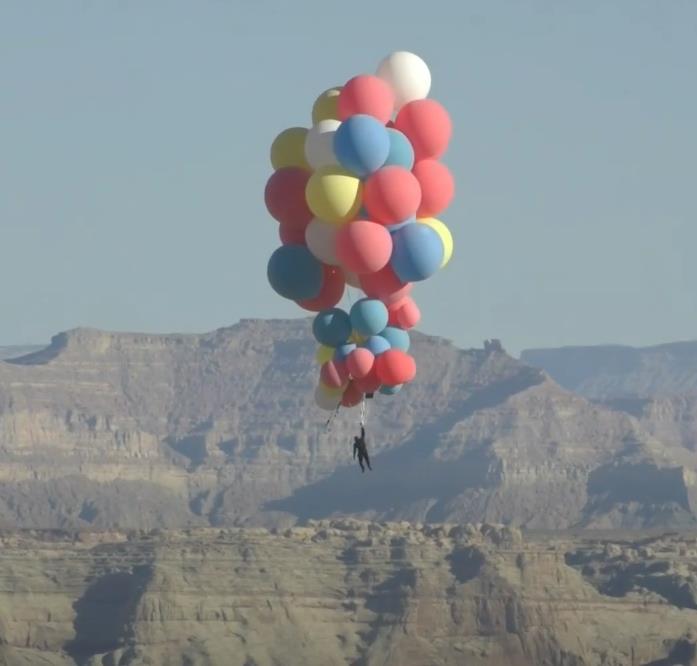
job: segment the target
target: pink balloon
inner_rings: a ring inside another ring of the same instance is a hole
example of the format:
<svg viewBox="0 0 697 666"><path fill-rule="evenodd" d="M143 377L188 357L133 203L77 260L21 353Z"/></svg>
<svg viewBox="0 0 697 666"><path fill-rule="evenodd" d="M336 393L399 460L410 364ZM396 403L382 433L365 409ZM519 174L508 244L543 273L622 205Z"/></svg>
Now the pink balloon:
<svg viewBox="0 0 697 666"><path fill-rule="evenodd" d="M388 230L383 226L367 220L358 220L345 224L336 235L336 248L337 258L347 270L359 274L372 273L381 269L389 262L392 252L392 238Z"/></svg>
<svg viewBox="0 0 697 666"><path fill-rule="evenodd" d="M413 299L407 298L397 312L397 320L401 328L408 330L415 327L419 322L421 318L420 310Z"/></svg>
<svg viewBox="0 0 697 666"><path fill-rule="evenodd" d="M385 305L389 306L404 299L412 291L412 284L401 282L390 265L386 265L384 268L374 273L367 274L360 276L360 285L367 296L381 300Z"/></svg>
<svg viewBox="0 0 697 666"><path fill-rule="evenodd" d="M452 134L452 123L449 115L442 105L432 99L420 99L405 104L399 111L395 120L395 127L407 136L413 146L416 161L431 158L438 158L446 151Z"/></svg>
<svg viewBox="0 0 697 666"><path fill-rule="evenodd" d="M409 382L413 380L416 374L416 365L414 359L410 355L403 351L398 349L390 349L385 352L376 358L376 373L382 384L393 386Z"/></svg>
<svg viewBox="0 0 697 666"><path fill-rule="evenodd" d="M421 202L421 190L417 178L408 170L399 166L391 165L380 169L368 178L365 183L363 193L364 205L371 219L382 224L389 225L402 222L415 215Z"/></svg>
<svg viewBox="0 0 697 666"><path fill-rule="evenodd" d="M341 90L338 100L338 109L339 117L342 121L355 114L366 114L374 117L384 124L389 121L393 113L395 101L392 89L384 80L372 75L359 75L349 80Z"/></svg>
<svg viewBox="0 0 697 666"><path fill-rule="evenodd" d="M375 356L369 349L358 347L349 354L346 360L347 368L354 379L363 379L369 374L373 367L375 360Z"/></svg>
<svg viewBox="0 0 697 666"><path fill-rule="evenodd" d="M287 167L275 171L268 180L265 190L265 202L268 210L275 219L289 227L293 227L304 230L313 216L307 204L305 196L305 189L311 173L298 167Z"/></svg>
<svg viewBox="0 0 697 666"><path fill-rule="evenodd" d="M373 367L366 377L359 379L355 379L353 383L358 389L367 394L376 392L380 388L381 384L376 372L375 365Z"/></svg>
<svg viewBox="0 0 697 666"><path fill-rule="evenodd" d="M342 397L341 404L345 407L352 407L358 405L362 400L363 396L363 392L356 386L354 382L350 382L344 392Z"/></svg>
<svg viewBox="0 0 697 666"><path fill-rule="evenodd" d="M455 188L453 177L447 167L436 160L430 159L425 159L416 163L412 170L420 185L422 196L420 205L417 211L417 217L429 217L438 215L449 206L454 196Z"/></svg>
<svg viewBox="0 0 697 666"><path fill-rule="evenodd" d="M320 379L325 385L331 388L340 388L345 385L348 379L348 371L344 363L340 361L330 360L322 365L320 372Z"/></svg>
<svg viewBox="0 0 697 666"><path fill-rule="evenodd" d="M420 311L414 300L410 297L406 297L401 300L394 303L388 307L388 321L389 325L398 327L407 330L413 328L419 323L421 316Z"/></svg>
<svg viewBox="0 0 697 666"><path fill-rule="evenodd" d="M301 307L309 311L317 312L334 307L342 300L346 285L343 273L340 269L334 266L323 265L323 283L319 295L313 299L309 299L296 302Z"/></svg>

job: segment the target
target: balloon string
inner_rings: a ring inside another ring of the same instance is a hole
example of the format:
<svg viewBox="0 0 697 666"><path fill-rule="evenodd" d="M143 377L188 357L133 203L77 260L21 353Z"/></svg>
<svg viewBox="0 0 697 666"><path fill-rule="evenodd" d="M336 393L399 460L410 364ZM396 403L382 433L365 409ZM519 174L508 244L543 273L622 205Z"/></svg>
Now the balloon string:
<svg viewBox="0 0 697 666"><path fill-rule="evenodd" d="M326 433L331 431L331 427L333 424L333 422L337 416L341 406L341 402L339 402L336 408L325 424L325 429Z"/></svg>
<svg viewBox="0 0 697 666"><path fill-rule="evenodd" d="M360 423L361 427L366 426L367 416L367 402L364 394L361 402L360 419Z"/></svg>

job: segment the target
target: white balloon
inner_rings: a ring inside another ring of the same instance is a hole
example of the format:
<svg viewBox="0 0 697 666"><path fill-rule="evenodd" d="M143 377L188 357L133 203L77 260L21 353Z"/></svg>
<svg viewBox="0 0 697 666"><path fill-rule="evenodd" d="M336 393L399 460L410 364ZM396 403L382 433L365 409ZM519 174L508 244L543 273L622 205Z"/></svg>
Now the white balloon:
<svg viewBox="0 0 697 666"><path fill-rule="evenodd" d="M315 391L315 401L317 406L321 409L328 411L334 411L341 400L341 395L332 395L324 390L318 385Z"/></svg>
<svg viewBox="0 0 697 666"><path fill-rule="evenodd" d="M386 57L380 64L377 71L377 76L389 83L395 95L395 106L396 110L408 102L428 97L431 85L431 75L427 64L418 56L412 53L404 51L397 51Z"/></svg>
<svg viewBox="0 0 697 666"><path fill-rule="evenodd" d="M336 255L336 236L338 229L335 225L315 217L307 226L305 230L305 240L308 248L315 257L326 264L338 266L340 263Z"/></svg>
<svg viewBox="0 0 697 666"><path fill-rule="evenodd" d="M320 121L309 130L305 139L305 155L308 162L315 170L325 166L333 165L337 163L333 147L334 134L341 123L338 120L328 119Z"/></svg>

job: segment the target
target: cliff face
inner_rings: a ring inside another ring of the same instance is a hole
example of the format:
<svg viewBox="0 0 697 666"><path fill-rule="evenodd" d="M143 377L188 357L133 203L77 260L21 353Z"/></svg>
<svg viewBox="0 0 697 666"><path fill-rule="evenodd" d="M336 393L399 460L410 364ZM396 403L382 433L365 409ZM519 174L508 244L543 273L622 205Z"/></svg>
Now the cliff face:
<svg viewBox="0 0 697 666"><path fill-rule="evenodd" d="M4 533L0 558L0 662L10 666L33 664L102 666L106 664L164 666L220 664L231 666L374 664L398 665L549 666L696 664L697 616L697 539L693 537L644 539L641 544L560 538L523 541L518 530L490 525L436 525L376 524L345 520L321 522L273 533L263 529L60 535Z"/></svg>
<svg viewBox="0 0 697 666"><path fill-rule="evenodd" d="M324 427L328 415L315 407L312 400L316 369L307 321L245 321L228 329L201 336L117 334L82 329L57 336L48 348L0 365L0 523L6 527L47 528L140 528L254 524L285 527L301 519L353 514L367 518L430 521L487 520L539 528L684 526L696 523L697 509L694 455L662 439L662 431L643 427L633 416L593 404L560 388L540 371L524 365L496 349L462 351L440 339L414 334L413 351L420 369L417 381L396 397L377 396L370 404L368 431L375 472L361 476L351 458L350 441L358 426L358 411L341 413L329 431Z"/></svg>

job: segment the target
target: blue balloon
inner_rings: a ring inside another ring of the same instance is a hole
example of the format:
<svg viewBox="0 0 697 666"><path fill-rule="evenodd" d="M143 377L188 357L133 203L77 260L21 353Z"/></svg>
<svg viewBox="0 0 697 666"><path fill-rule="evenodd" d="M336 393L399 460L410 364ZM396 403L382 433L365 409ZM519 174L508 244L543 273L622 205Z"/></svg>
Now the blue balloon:
<svg viewBox="0 0 697 666"><path fill-rule="evenodd" d="M357 345L353 343L340 344L336 349L334 356L334 360L338 360L343 361L355 348L356 350Z"/></svg>
<svg viewBox="0 0 697 666"><path fill-rule="evenodd" d="M386 160L384 166L394 165L403 167L411 171L414 164L414 150L408 138L403 133L396 129L392 128L387 129L390 142L390 149Z"/></svg>
<svg viewBox="0 0 697 666"><path fill-rule="evenodd" d="M392 348L390 342L385 338L380 335L374 335L367 338L367 339L361 346L371 351L376 357Z"/></svg>
<svg viewBox="0 0 697 666"><path fill-rule="evenodd" d="M275 250L269 260L267 267L267 277L272 288L282 297L296 301L315 298L319 295L323 280L323 270L322 265L304 245L284 245Z"/></svg>
<svg viewBox="0 0 697 666"><path fill-rule="evenodd" d="M391 348L397 349L407 352L410 346L410 338L408 332L398 327L387 326L379 335L387 340L390 344Z"/></svg>
<svg viewBox="0 0 697 666"><path fill-rule="evenodd" d="M425 280L437 272L441 265L444 255L444 247L440 237L436 231L426 224L408 224L392 234L393 246L393 251L390 263L395 273L402 282L413 282Z"/></svg>
<svg viewBox="0 0 697 666"><path fill-rule="evenodd" d="M416 217L411 217L402 222L390 225L385 225L385 228L392 234L393 234L400 229L407 225L416 223Z"/></svg>
<svg viewBox="0 0 697 666"><path fill-rule="evenodd" d="M390 140L386 127L370 115L358 114L348 118L339 126L334 135L333 144L334 152L340 165L346 169L361 177L367 176L381 168L388 156L390 149Z"/></svg>
<svg viewBox="0 0 697 666"><path fill-rule="evenodd" d="M387 395L394 395L398 393L402 388L402 384L398 385L390 386L384 385L379 389L380 393Z"/></svg>
<svg viewBox="0 0 697 666"><path fill-rule="evenodd" d="M350 318L353 329L362 335L367 336L376 335L387 326L389 315L387 308L380 300L367 298L363 298L355 303L350 310Z"/></svg>
<svg viewBox="0 0 697 666"><path fill-rule="evenodd" d="M316 316L313 322L313 333L316 340L321 344L331 347L335 347L343 343L348 339L352 332L351 322L348 313L339 308L334 308L320 311Z"/></svg>

